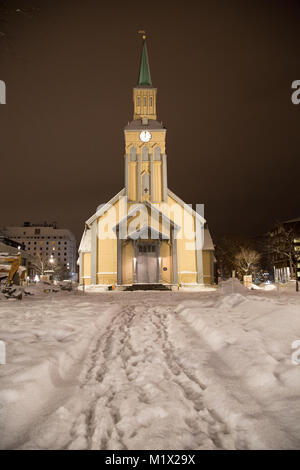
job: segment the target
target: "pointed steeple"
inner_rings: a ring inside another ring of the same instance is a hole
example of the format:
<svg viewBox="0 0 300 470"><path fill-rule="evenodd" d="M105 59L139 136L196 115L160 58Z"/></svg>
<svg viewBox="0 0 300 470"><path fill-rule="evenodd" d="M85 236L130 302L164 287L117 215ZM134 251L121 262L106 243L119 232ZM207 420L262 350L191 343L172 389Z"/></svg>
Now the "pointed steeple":
<svg viewBox="0 0 300 470"><path fill-rule="evenodd" d="M144 33L143 38L143 44L141 60L140 67L139 80L138 85L141 86L152 86L152 82L151 79L149 62L147 49L146 40L146 36Z"/></svg>
<svg viewBox="0 0 300 470"><path fill-rule="evenodd" d="M138 33L143 35L143 44L142 51L138 84L133 90L134 114L133 120L142 119L150 119L155 120L157 119L156 108L156 96L157 90L152 85L148 55L147 50L145 30Z"/></svg>

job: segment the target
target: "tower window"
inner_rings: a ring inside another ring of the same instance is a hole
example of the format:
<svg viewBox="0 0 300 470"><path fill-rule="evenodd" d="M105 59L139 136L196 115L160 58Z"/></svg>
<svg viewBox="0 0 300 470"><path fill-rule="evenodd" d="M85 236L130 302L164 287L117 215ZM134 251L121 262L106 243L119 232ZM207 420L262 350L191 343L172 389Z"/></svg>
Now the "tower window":
<svg viewBox="0 0 300 470"><path fill-rule="evenodd" d="M138 95L137 100L137 106L140 107L140 98Z"/></svg>
<svg viewBox="0 0 300 470"><path fill-rule="evenodd" d="M154 106L153 105L153 99L154 98L150 97L150 107Z"/></svg>
<svg viewBox="0 0 300 470"><path fill-rule="evenodd" d="M130 150L130 161L137 161L137 154L135 146L134 148L133 146Z"/></svg>
<svg viewBox="0 0 300 470"><path fill-rule="evenodd" d="M161 151L160 147L155 147L154 152L154 160L156 161L160 161L161 159Z"/></svg>
<svg viewBox="0 0 300 470"><path fill-rule="evenodd" d="M143 147L142 152L142 161L148 161L149 159L149 151L148 147Z"/></svg>
<svg viewBox="0 0 300 470"><path fill-rule="evenodd" d="M144 106L146 106L147 102L147 98L145 96L144 98Z"/></svg>

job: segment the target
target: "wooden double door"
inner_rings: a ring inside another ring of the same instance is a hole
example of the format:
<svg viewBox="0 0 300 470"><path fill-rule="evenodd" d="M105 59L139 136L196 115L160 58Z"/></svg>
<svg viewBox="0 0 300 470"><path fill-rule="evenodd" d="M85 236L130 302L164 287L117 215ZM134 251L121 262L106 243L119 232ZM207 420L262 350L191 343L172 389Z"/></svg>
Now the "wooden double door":
<svg viewBox="0 0 300 470"><path fill-rule="evenodd" d="M138 242L137 247L137 256L136 260L137 266L136 265L137 273L137 283L142 284L154 284L159 282L159 256L160 244L156 241L149 241L147 242Z"/></svg>

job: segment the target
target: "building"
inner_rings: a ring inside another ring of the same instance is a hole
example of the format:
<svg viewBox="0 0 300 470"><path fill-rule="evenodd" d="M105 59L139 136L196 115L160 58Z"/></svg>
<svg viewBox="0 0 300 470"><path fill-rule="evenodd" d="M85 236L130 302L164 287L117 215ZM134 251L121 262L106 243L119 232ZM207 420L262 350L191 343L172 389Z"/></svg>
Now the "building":
<svg viewBox="0 0 300 470"><path fill-rule="evenodd" d="M25 221L22 227L4 227L2 230L2 235L14 241L24 248L24 250L34 257L39 256L44 259L52 257L56 265L65 268L65 272L70 273L70 277L76 276L76 242L75 237L72 232L66 229L57 228L56 223L51 223L33 224Z"/></svg>
<svg viewBox="0 0 300 470"><path fill-rule="evenodd" d="M133 120L124 128L125 146L124 164L125 170L125 187L107 203L99 206L96 211L86 222L79 250L80 284L105 287L109 285L126 286L134 284L144 284L185 285L194 286L214 283L214 246L203 216L185 203L167 187L166 128L157 119L157 89L152 86L146 41L144 35L138 84L133 90L133 101L134 105Z"/></svg>
<svg viewBox="0 0 300 470"><path fill-rule="evenodd" d="M274 268L274 276L276 281L285 282L295 278L300 282L300 217L283 222L271 230L269 234L270 240L269 247L271 262Z"/></svg>

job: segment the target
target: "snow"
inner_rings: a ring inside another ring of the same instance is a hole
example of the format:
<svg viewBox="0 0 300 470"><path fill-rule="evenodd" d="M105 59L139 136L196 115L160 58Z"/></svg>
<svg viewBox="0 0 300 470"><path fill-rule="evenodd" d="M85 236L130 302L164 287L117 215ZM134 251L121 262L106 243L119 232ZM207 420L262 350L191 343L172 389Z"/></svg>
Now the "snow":
<svg viewBox="0 0 300 470"><path fill-rule="evenodd" d="M0 449L287 449L297 449L300 445L300 365L291 359L300 338L300 295L294 293L293 285L281 290L249 290L233 281L222 284L217 291L141 292L117 292L85 293L78 291L45 293L43 284L30 288L35 295L20 301L0 301L0 339L6 343L6 364L0 366Z"/></svg>

